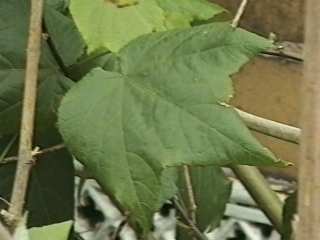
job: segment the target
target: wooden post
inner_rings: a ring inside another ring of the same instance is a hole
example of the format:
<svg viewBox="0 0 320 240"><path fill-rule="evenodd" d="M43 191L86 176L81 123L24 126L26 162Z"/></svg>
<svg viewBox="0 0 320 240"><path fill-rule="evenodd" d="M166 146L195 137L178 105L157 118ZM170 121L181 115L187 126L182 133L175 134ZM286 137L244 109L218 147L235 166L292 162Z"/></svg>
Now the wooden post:
<svg viewBox="0 0 320 240"><path fill-rule="evenodd" d="M296 224L297 228L296 236L296 240L316 240L320 239L320 0L306 0L306 7L305 52L304 80L302 88L303 93L302 118L302 132L300 152L299 171L299 186L298 211L299 217Z"/></svg>

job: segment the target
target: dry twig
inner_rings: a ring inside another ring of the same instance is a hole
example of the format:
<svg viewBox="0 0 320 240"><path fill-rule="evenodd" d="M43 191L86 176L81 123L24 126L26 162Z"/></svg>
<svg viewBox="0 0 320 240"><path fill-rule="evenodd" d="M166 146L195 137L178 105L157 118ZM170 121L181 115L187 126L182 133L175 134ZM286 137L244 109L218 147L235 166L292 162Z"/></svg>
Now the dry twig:
<svg viewBox="0 0 320 240"><path fill-rule="evenodd" d="M195 199L195 195L193 189L192 181L191 178L190 169L188 166L184 166L183 169L184 173L184 177L187 190L189 203L189 215L191 219L195 224L196 222L196 213L197 207Z"/></svg>
<svg viewBox="0 0 320 240"><path fill-rule="evenodd" d="M43 0L31 0L31 7L30 22L27 55L27 57L23 103L19 148L19 157L11 200L11 204L8 212L14 216L14 220L9 222L11 228L14 230L18 221L19 221L23 215L23 210L28 183L28 181L32 165L30 162L32 162L32 143L34 127L35 105L36 101L37 89L38 67L40 59L41 45L42 18L43 6Z"/></svg>
<svg viewBox="0 0 320 240"><path fill-rule="evenodd" d="M32 153L32 157L36 157L49 153L57 151L65 148L65 145L63 144L59 144L51 147L46 148L42 150L34 151ZM17 156L11 156L13 157L9 157L2 159L4 160L0 162L0 164L5 164L14 162L18 161L19 157Z"/></svg>
<svg viewBox="0 0 320 240"><path fill-rule="evenodd" d="M242 1L233 20L231 25L234 29L235 28L237 27L242 16L244 12L248 2L248 0L242 0Z"/></svg>
<svg viewBox="0 0 320 240"><path fill-rule="evenodd" d="M181 215L195 235L199 240L208 240L207 236L201 232L195 224L189 217L187 213L183 207L181 205L178 200L175 200L174 203L177 209Z"/></svg>

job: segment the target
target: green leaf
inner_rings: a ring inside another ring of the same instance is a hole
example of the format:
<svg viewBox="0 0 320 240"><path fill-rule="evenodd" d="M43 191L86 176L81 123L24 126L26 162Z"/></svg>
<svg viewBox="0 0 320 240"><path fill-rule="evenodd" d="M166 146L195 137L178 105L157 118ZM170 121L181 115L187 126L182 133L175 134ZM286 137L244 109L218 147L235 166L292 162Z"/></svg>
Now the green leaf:
<svg viewBox="0 0 320 240"><path fill-rule="evenodd" d="M88 46L88 52L98 51L107 49L114 52L117 51L133 39L141 35L155 31L164 30L162 22L164 18L162 9L157 4L155 0L140 0L139 3L126 7L120 8L111 1L99 0L92 1L88 4L87 0L71 0L70 10L73 17Z"/></svg>
<svg viewBox="0 0 320 240"><path fill-rule="evenodd" d="M114 2L118 7L122 7L129 6L136 4L140 1L138 0L109 0L110 2Z"/></svg>
<svg viewBox="0 0 320 240"><path fill-rule="evenodd" d="M29 13L29 1L15 0L9 1L0 1L0 134L7 134L15 133L20 125L21 105L24 77L24 70L26 59L26 47L28 33ZM39 86L38 95L39 93L38 104L38 112L36 121L38 127L46 128L53 125L56 119L56 110L62 96L71 86L72 81L64 76L57 65L53 57L47 44L43 41L42 55L40 65Z"/></svg>
<svg viewBox="0 0 320 240"><path fill-rule="evenodd" d="M130 105L124 106L121 99L123 96L121 86L117 86L121 81L121 75L116 73L107 72L97 69L89 74L69 92L60 110L60 116L59 125L65 141L79 160L82 161L92 174L96 177L103 187L112 193L116 200L120 202L124 208L129 210L129 214L134 216L144 226L150 226L150 222L153 210L157 208L161 183L160 179L161 169L160 162L153 161L148 155L154 155L156 148L151 142L144 142L148 147L148 152L141 154L136 145L124 136L125 132L130 131L132 137L136 138L137 142L145 141L139 137L139 129L131 130L123 127L124 115L118 110L124 107L134 115L134 109L130 110ZM74 104L80 103L81 100L81 108L73 109ZM64 128L72 123L70 130ZM113 100L109 101L108 96L113 96ZM139 121L139 116L131 116ZM79 136L79 129L81 129L82 137ZM87 94L88 90L95 94ZM82 102L83 97L88 99Z"/></svg>
<svg viewBox="0 0 320 240"><path fill-rule="evenodd" d="M111 192L124 208L130 212L147 229L148 218L159 205L162 171L164 166L197 165L249 164L254 165L284 165L280 161L275 159L271 152L261 146L245 126L235 111L223 102L229 100L232 94L232 87L230 75L234 73L254 55L271 46L270 42L246 31L234 29L227 23L215 23L189 29L152 34L139 38L119 52L119 72L110 72L97 68L92 71L71 89L62 102L59 112L59 128L67 145L79 160L84 163L107 191Z"/></svg>
<svg viewBox="0 0 320 240"><path fill-rule="evenodd" d="M161 193L159 202L161 205L167 201L167 200L172 198L177 194L178 190L176 183L177 183L178 179L178 169L176 168L167 168L163 170L161 177Z"/></svg>
<svg viewBox="0 0 320 240"><path fill-rule="evenodd" d="M157 0L159 5L165 12L166 17L165 18L165 24L168 29L171 29L181 27L189 27L192 22L196 21L200 21L207 20L225 11L226 10L216 4L214 4L206 0L182 0L178 1L166 0Z"/></svg>
<svg viewBox="0 0 320 240"><path fill-rule="evenodd" d="M61 150L37 157L36 165L32 169L31 177L28 190L27 208L28 212L28 220L27 222L29 227L47 225L63 221L69 220L73 218L74 206L73 194L74 184L74 172L72 158L66 150ZM8 200L10 199L16 167L16 163L8 163L0 166L0 197ZM41 149L61 143L61 138L56 136L50 132L46 132L46 138L41 137L41 141L36 140L35 145L40 147ZM3 149L11 138L0 138L0 149ZM10 152L10 156L17 156L17 146L16 144ZM0 209L6 209L8 206L2 201L0 201Z"/></svg>
<svg viewBox="0 0 320 240"><path fill-rule="evenodd" d="M56 10L61 12L65 12L68 7L69 4L69 0L49 0L51 1L46 1L46 4L52 8Z"/></svg>
<svg viewBox="0 0 320 240"><path fill-rule="evenodd" d="M178 1L164 0L111 0L107 1L103 0L94 0L89 3L85 0L72 0L70 9L74 19L88 46L89 53L100 51L108 50L116 52L132 40L141 35L157 31L161 31L175 28L190 27L192 22L199 20L207 20L224 11L224 9L205 0L182 0Z"/></svg>
<svg viewBox="0 0 320 240"><path fill-rule="evenodd" d="M59 56L61 60L66 67L71 65L75 63L78 58L84 53L85 44L75 24L71 18L64 15L58 11L57 11L50 6L46 5L44 17L47 30L51 41L55 50Z"/></svg>
<svg viewBox="0 0 320 240"><path fill-rule="evenodd" d="M190 168L190 173L193 191L197 208L196 210L197 226L203 231L217 227L224 214L225 207L227 202L228 202L231 191L231 184L224 175L224 174L220 167L212 166L207 167L194 167ZM189 202L188 192L185 180L184 175L183 169L182 168L179 177L179 189L181 194L183 198L184 203L188 206Z"/></svg>
<svg viewBox="0 0 320 240"><path fill-rule="evenodd" d="M72 225L72 221L66 221L68 222L64 222L36 228L33 228L29 229L30 240L68 240L68 238Z"/></svg>
<svg viewBox="0 0 320 240"><path fill-rule="evenodd" d="M235 111L225 103L233 96L232 83L229 76L237 72L243 64L262 50L271 46L271 42L240 29L233 29L228 23L215 23L189 29L172 31L147 35L134 41L120 52L120 60L122 80L116 83L125 90L122 99L124 105L129 105L133 108L139 106L138 110L143 118L142 122L153 135L153 141L158 141L158 151L163 155L162 160L164 165L171 166L182 164L194 164L198 165L240 163L238 164L264 165L273 164L284 165L281 161L276 159L267 149L262 147L247 129ZM132 121L123 123L124 126L130 126Z"/></svg>
<svg viewBox="0 0 320 240"><path fill-rule="evenodd" d="M293 240L294 238L293 236L294 234L292 225L294 220L296 220L294 218L297 213L297 192L295 192L292 194L286 199L283 211L283 225L282 240Z"/></svg>

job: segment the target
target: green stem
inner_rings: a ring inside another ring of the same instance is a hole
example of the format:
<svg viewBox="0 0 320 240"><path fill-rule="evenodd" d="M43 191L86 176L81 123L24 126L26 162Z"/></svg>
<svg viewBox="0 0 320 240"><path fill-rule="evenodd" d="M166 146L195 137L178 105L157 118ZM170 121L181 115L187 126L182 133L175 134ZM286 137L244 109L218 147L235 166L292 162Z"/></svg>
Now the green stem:
<svg viewBox="0 0 320 240"><path fill-rule="evenodd" d="M231 167L234 172L239 179L245 187L249 193L256 202L261 209L266 215L277 230L281 233L282 229L282 214L283 204L277 195L270 187L268 183L264 177L258 169L258 168L250 166L237 165Z"/></svg>

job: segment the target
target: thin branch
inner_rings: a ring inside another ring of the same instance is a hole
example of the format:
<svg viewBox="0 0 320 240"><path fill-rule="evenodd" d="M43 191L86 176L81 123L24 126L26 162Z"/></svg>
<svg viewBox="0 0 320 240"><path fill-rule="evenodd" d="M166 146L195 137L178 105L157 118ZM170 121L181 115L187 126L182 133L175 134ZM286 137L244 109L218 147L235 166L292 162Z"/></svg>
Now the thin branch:
<svg viewBox="0 0 320 240"><path fill-rule="evenodd" d="M320 62L320 0L310 0L306 2L305 48L304 80L302 86L302 128L302 132L300 152L298 182L298 216L296 240L320 239L320 180L320 117L320 70L319 66Z"/></svg>
<svg viewBox="0 0 320 240"><path fill-rule="evenodd" d="M283 59L288 60L289 60L300 63L303 62L303 59L299 57L292 55L277 51L269 50L267 51L265 51L261 52L261 55L266 57L269 56Z"/></svg>
<svg viewBox="0 0 320 240"><path fill-rule="evenodd" d="M235 28L237 27L242 16L244 12L248 2L248 0L242 0L242 1L233 20L231 25L234 29Z"/></svg>
<svg viewBox="0 0 320 240"><path fill-rule="evenodd" d="M194 233L196 237L200 240L208 240L208 239L205 234L202 233L195 224L189 217L186 211L180 204L178 200L174 200L175 205L177 209L183 218L189 226Z"/></svg>
<svg viewBox="0 0 320 240"><path fill-rule="evenodd" d="M270 120L259 117L252 114L247 113L238 109L235 109L248 127L252 130L256 131L263 134L277 138L283 140L293 143L298 144L301 133L301 129L287 125Z"/></svg>
<svg viewBox="0 0 320 240"><path fill-rule="evenodd" d="M8 206L10 206L11 205L9 201L8 201L4 198L0 197L0 201L4 203Z"/></svg>
<svg viewBox="0 0 320 240"><path fill-rule="evenodd" d="M34 151L32 153L32 157L38 157L45 154L54 152L65 148L65 145L63 144L57 144L59 145L54 145L54 146L43 149L44 150ZM9 157L2 159L4 160L0 162L0 164L5 164L14 162L18 161L19 157L17 156L11 156L13 157Z"/></svg>
<svg viewBox="0 0 320 240"><path fill-rule="evenodd" d="M120 233L123 229L124 227L127 223L128 219L126 218L124 219L123 219L119 225L116 230L112 235L111 240L116 240L120 237Z"/></svg>
<svg viewBox="0 0 320 240"><path fill-rule="evenodd" d="M273 224L280 233L282 230L282 215L283 203L274 191L272 190L262 174L256 167L239 165L236 165L231 167L235 174L239 179L245 187L249 193L256 202L261 209L266 215Z"/></svg>
<svg viewBox="0 0 320 240"><path fill-rule="evenodd" d="M0 159L0 164L1 164L5 157L7 155L11 148L17 138L17 134L13 136L5 148L1 154Z"/></svg>
<svg viewBox="0 0 320 240"><path fill-rule="evenodd" d="M196 213L197 207L195 199L195 195L193 189L192 181L191 179L190 168L187 166L183 166L184 176L186 186L188 195L189 205L189 215L192 221L196 224Z"/></svg>
<svg viewBox="0 0 320 240"><path fill-rule="evenodd" d="M13 231L23 215L23 211L30 173L32 166L32 144L34 125L35 108L37 92L37 82L41 49L41 31L43 7L43 0L31 0L31 8L30 21L26 68L24 92L23 103L21 129L20 131L19 154L19 159L16 172L11 200L11 204L8 212L14 216L14 220L9 223Z"/></svg>

